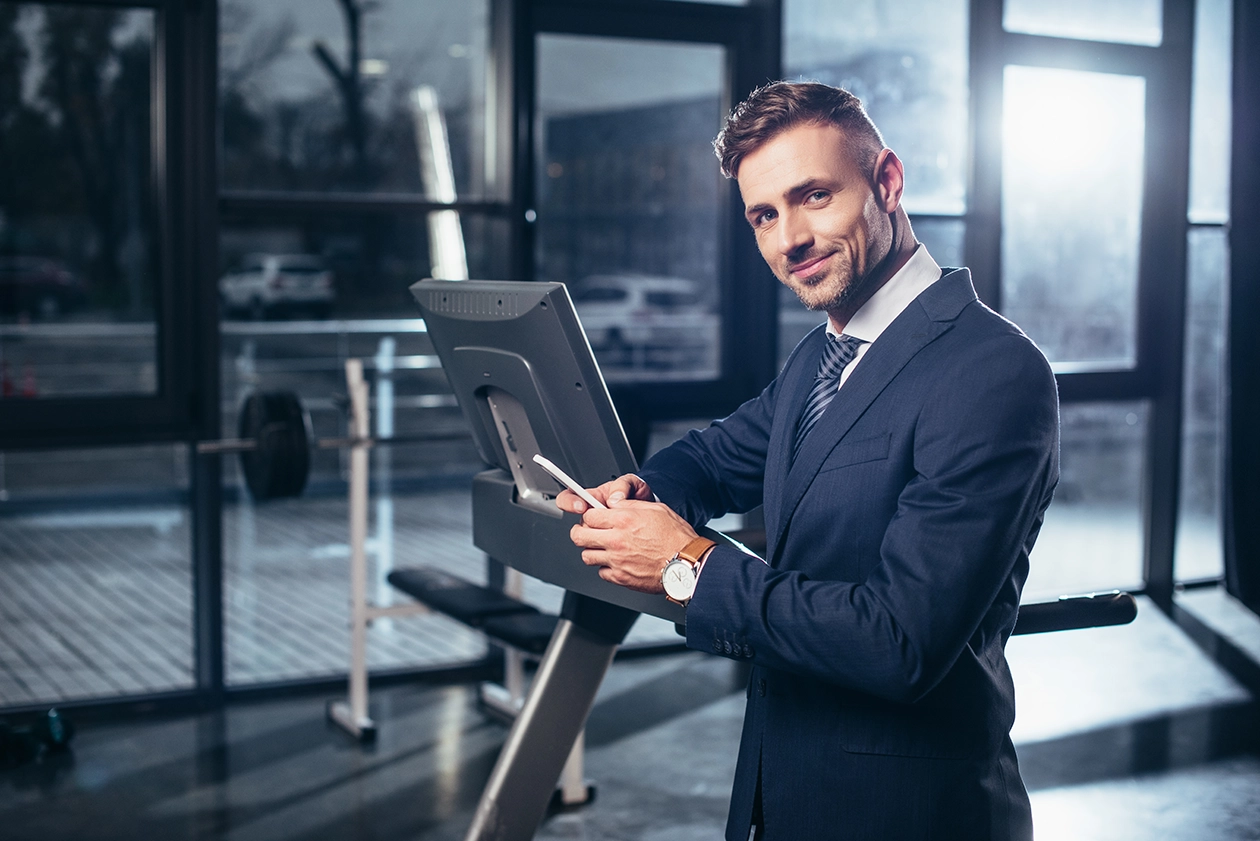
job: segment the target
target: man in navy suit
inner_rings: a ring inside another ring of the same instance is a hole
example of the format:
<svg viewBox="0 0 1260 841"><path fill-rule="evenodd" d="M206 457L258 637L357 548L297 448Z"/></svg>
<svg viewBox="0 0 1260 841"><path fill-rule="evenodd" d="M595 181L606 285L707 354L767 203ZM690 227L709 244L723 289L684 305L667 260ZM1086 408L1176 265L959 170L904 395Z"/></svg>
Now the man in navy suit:
<svg viewBox="0 0 1260 841"><path fill-rule="evenodd" d="M736 178L760 252L779 279L828 320L799 343L777 378L756 399L650 458L640 471L591 490L609 509L591 509L570 491L560 495L561 508L584 515L571 537L605 580L684 602L687 646L749 661L753 668L727 829L727 840L909 839L1031 839L1030 808L1009 734L1014 718L1014 689L1003 649L1014 625L1030 552L1058 477L1058 412L1054 379L1045 358L1018 328L978 302L967 269L940 269L915 237L902 204L903 168L853 95L826 85L782 82L764 86L732 112L715 144L725 175ZM715 516L765 506L766 561L698 537L695 529Z"/></svg>

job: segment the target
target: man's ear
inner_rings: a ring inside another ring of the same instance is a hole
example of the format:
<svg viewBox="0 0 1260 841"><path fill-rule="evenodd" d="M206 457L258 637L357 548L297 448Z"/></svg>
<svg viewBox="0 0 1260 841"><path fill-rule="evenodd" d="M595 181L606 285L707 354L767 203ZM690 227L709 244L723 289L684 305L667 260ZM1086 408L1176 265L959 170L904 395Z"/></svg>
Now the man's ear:
<svg viewBox="0 0 1260 841"><path fill-rule="evenodd" d="M874 170L874 185L877 197L884 212L892 214L899 207L904 185L904 167L897 155L889 148L884 148L877 157Z"/></svg>

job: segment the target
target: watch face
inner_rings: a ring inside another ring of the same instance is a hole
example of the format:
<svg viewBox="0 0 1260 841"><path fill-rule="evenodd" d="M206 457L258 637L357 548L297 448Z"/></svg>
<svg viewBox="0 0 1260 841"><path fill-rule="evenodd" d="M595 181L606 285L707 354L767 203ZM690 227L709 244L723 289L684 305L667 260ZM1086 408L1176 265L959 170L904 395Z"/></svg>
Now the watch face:
<svg viewBox="0 0 1260 841"><path fill-rule="evenodd" d="M689 599L693 595L695 584L695 575L692 567L689 563L679 560L672 560L664 569L662 573L662 582L667 595L671 598L681 601Z"/></svg>

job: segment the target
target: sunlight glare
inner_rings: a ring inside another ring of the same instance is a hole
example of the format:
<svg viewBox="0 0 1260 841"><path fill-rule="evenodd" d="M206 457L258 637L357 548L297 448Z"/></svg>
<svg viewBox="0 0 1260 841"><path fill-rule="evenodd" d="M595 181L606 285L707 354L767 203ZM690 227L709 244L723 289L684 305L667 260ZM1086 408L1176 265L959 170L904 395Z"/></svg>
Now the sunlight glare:
<svg viewBox="0 0 1260 841"><path fill-rule="evenodd" d="M1013 65L1005 68L1003 139L1005 167L1028 167L1048 177L1091 177L1105 174L1106 168L1116 166L1101 150L1116 149L1142 149L1144 129L1144 79L1140 77Z"/></svg>

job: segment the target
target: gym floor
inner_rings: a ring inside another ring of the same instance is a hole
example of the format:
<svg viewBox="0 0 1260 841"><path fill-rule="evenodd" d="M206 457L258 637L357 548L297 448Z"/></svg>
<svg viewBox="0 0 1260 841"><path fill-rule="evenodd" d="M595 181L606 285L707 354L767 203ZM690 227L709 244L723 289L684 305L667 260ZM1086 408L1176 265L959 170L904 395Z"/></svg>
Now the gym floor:
<svg viewBox="0 0 1260 841"><path fill-rule="evenodd" d="M375 746L362 747L325 723L323 695L236 704L218 713L81 722L72 753L3 772L0 782L0 834L6 839L357 839L460 839L507 730L478 712L475 686L414 684L373 691L373 712L381 730ZM1014 735L1033 803L1039 841L1238 841L1260 839L1260 667L1260 621L1217 590L1182 593L1172 620L1146 601L1131 626L1013 638L1009 648L1021 705ZM580 810L552 816L537 838L678 841L721 838L743 703L743 676L736 664L704 654L686 653L617 661L587 724L586 774L598 788L597 800Z"/></svg>

